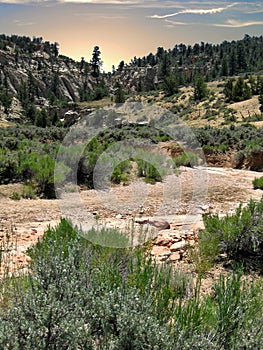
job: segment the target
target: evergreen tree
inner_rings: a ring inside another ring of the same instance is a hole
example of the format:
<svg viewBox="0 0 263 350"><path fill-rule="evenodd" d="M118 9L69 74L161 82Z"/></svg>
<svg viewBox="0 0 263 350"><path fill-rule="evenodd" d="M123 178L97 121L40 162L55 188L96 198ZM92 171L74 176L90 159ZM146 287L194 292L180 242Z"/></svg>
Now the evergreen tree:
<svg viewBox="0 0 263 350"><path fill-rule="evenodd" d="M249 86L245 81L243 89L243 99L246 100L251 98L252 96L251 88Z"/></svg>
<svg viewBox="0 0 263 350"><path fill-rule="evenodd" d="M56 125L57 124L59 120L58 111L56 110L54 110L52 116L52 125Z"/></svg>
<svg viewBox="0 0 263 350"><path fill-rule="evenodd" d="M163 48L164 47L159 47L158 46L156 55L157 61L157 62L161 62L159 61L163 58L165 51Z"/></svg>
<svg viewBox="0 0 263 350"><path fill-rule="evenodd" d="M58 72L54 72L52 77L49 94L49 99L51 104L54 104L56 101L56 99L60 99L61 95L60 94L59 85L60 83L59 76Z"/></svg>
<svg viewBox="0 0 263 350"><path fill-rule="evenodd" d="M258 93L257 86L257 82L255 77L253 76L249 76L249 82L251 90L251 92L254 96L255 95Z"/></svg>
<svg viewBox="0 0 263 350"><path fill-rule="evenodd" d="M56 58L57 58L59 54L59 50L58 46L59 48L59 43L55 42L52 46L52 50L55 57Z"/></svg>
<svg viewBox="0 0 263 350"><path fill-rule="evenodd" d="M246 54L244 46L242 42L238 42L237 49L237 57L236 55L237 67L238 71L243 72L247 69Z"/></svg>
<svg viewBox="0 0 263 350"><path fill-rule="evenodd" d="M125 94L123 89L122 88L121 84L118 82L116 85L116 89L117 87L115 94L115 103L124 103L125 101Z"/></svg>
<svg viewBox="0 0 263 350"><path fill-rule="evenodd" d="M35 121L36 126L44 128L48 126L49 120L47 111L45 109L41 109L43 110L37 112L36 119L36 123Z"/></svg>
<svg viewBox="0 0 263 350"><path fill-rule="evenodd" d="M91 100L91 96L88 88L87 80L86 79L83 83L82 87L79 90L79 94L80 102L89 101Z"/></svg>
<svg viewBox="0 0 263 350"><path fill-rule="evenodd" d="M81 57L80 66L80 72L82 72L84 68L85 64L85 60L84 57Z"/></svg>
<svg viewBox="0 0 263 350"><path fill-rule="evenodd" d="M228 76L228 66L227 59L224 57L222 60L221 72L221 76L225 76L224 77Z"/></svg>
<svg viewBox="0 0 263 350"><path fill-rule="evenodd" d="M25 109L25 113L26 117L32 122L33 125L36 121L37 115L38 112L34 104L30 103L28 104L27 105Z"/></svg>
<svg viewBox="0 0 263 350"><path fill-rule="evenodd" d="M178 93L179 89L178 78L174 74L170 74L170 75L164 78L163 83L163 87L166 94L166 96L171 96L175 94L176 93Z"/></svg>
<svg viewBox="0 0 263 350"><path fill-rule="evenodd" d="M7 116L9 113L9 112L12 102L12 97L5 93L0 93L0 101L2 104L4 108L4 112Z"/></svg>
<svg viewBox="0 0 263 350"><path fill-rule="evenodd" d="M137 87L137 92L139 93L143 91L144 90L143 81L142 77L140 76L138 80Z"/></svg>
<svg viewBox="0 0 263 350"><path fill-rule="evenodd" d="M233 79L228 79L226 83L225 84L223 92L225 95L227 101L229 102L233 100Z"/></svg>
<svg viewBox="0 0 263 350"><path fill-rule="evenodd" d="M146 58L147 63L151 65L152 67L156 65L156 62L155 57L151 52Z"/></svg>
<svg viewBox="0 0 263 350"><path fill-rule="evenodd" d="M251 98L251 90L247 83L246 83L242 77L239 77L236 83L234 84L232 92L232 97L233 101L237 102L245 100Z"/></svg>
<svg viewBox="0 0 263 350"><path fill-rule="evenodd" d="M162 80L163 79L171 74L171 63L170 58L167 52L165 52L162 59L160 67L159 76Z"/></svg>
<svg viewBox="0 0 263 350"><path fill-rule="evenodd" d="M117 70L121 72L122 72L125 64L125 63L123 60L119 63L118 68Z"/></svg>
<svg viewBox="0 0 263 350"><path fill-rule="evenodd" d="M30 71L28 74L27 85L28 91L28 95L29 101L33 103L35 99L35 95L37 91L37 87L36 87L34 78L32 73Z"/></svg>
<svg viewBox="0 0 263 350"><path fill-rule="evenodd" d="M236 53L234 49L233 48L230 55L229 64L229 72L230 76L232 76L236 74L237 70L237 66Z"/></svg>
<svg viewBox="0 0 263 350"><path fill-rule="evenodd" d="M92 100L100 100L105 97L108 96L109 92L106 86L104 81L101 81L98 85L94 90L92 96Z"/></svg>
<svg viewBox="0 0 263 350"><path fill-rule="evenodd" d="M207 96L208 92L207 88L207 84L204 81L203 77L199 74L195 76L194 81L194 100L196 101L200 101Z"/></svg>
<svg viewBox="0 0 263 350"><path fill-rule="evenodd" d="M91 61L92 71L92 76L96 78L98 78L100 74L100 69L102 65L102 62L100 56L101 54L99 46L95 46L93 52Z"/></svg>

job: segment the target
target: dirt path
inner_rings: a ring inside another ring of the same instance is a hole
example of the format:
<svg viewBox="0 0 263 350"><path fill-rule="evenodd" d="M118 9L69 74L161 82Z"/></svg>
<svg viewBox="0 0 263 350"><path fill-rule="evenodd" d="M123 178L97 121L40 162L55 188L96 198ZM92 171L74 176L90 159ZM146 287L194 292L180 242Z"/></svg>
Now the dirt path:
<svg viewBox="0 0 263 350"><path fill-rule="evenodd" d="M174 225L185 220L186 215L190 221L200 223L202 213L210 211L222 214L233 212L240 202L246 202L251 198L260 199L263 193L259 190L253 190L252 181L255 177L259 177L263 174L244 170L237 170L222 168L201 168L197 169L181 168L179 176L171 176L162 183L154 185L146 184L142 181L138 181L128 186L114 186L107 194L99 193L94 190L82 191L80 197L82 207L100 222L105 222L112 227L124 227L137 216L161 216L166 218L170 223ZM0 238L3 244L6 240L6 235L9 235L9 249L7 254L10 259L10 270L12 271L16 268L21 269L26 266L28 259L25 252L28 247L37 241L38 237L42 236L48 225L54 226L58 223L61 217L65 215L65 211L61 209L61 200L30 200L22 199L18 201L12 200L8 197L12 192L15 185L0 186ZM72 207L71 215L75 216L74 209L79 221L83 221L84 217L79 214L78 207L72 199L75 195L68 193Z"/></svg>

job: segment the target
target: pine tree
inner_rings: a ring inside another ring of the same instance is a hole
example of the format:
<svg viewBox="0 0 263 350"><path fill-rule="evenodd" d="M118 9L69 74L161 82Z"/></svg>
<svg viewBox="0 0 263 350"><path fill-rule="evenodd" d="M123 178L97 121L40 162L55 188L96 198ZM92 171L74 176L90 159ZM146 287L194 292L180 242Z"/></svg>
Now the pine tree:
<svg viewBox="0 0 263 350"><path fill-rule="evenodd" d="M122 72L125 64L125 63L123 60L119 63L118 68L117 70L121 72Z"/></svg>
<svg viewBox="0 0 263 350"><path fill-rule="evenodd" d="M232 97L233 101L237 102L245 100L251 98L251 90L247 83L246 83L242 77L239 77L236 83L234 84L233 89Z"/></svg>
<svg viewBox="0 0 263 350"><path fill-rule="evenodd" d="M163 85L164 90L166 94L166 96L171 96L175 94L176 93L178 93L179 89L178 78L174 74L170 74L170 75L164 78Z"/></svg>
<svg viewBox="0 0 263 350"><path fill-rule="evenodd" d="M229 102L233 100L233 77L232 79L228 79L226 83L225 84L223 92L225 95L227 101Z"/></svg>
<svg viewBox="0 0 263 350"><path fill-rule="evenodd" d="M198 74L195 78L194 81L194 100L196 101L200 101L207 96L208 92L207 88L207 84L205 83L203 78L202 76Z"/></svg>
<svg viewBox="0 0 263 350"><path fill-rule="evenodd" d="M140 76L138 80L137 87L137 92L139 93L143 91L144 90L143 81L142 77Z"/></svg>
<svg viewBox="0 0 263 350"><path fill-rule="evenodd" d="M32 102L33 104L35 97L35 93L36 95L37 89L35 83L35 81L32 73L30 71L28 74L27 84L28 90L28 95L30 102Z"/></svg>
<svg viewBox="0 0 263 350"><path fill-rule="evenodd" d="M221 71L221 75L226 77L227 75L228 77L228 66L227 59L224 57L222 61Z"/></svg>
<svg viewBox="0 0 263 350"><path fill-rule="evenodd" d="M237 63L237 68L238 70L243 72L247 69L246 54L244 46L242 42L239 42L237 46L237 59L236 57Z"/></svg>
<svg viewBox="0 0 263 350"><path fill-rule="evenodd" d="M118 82L116 85L117 91L116 89L115 98L115 103L124 103L125 101L125 94L123 89L122 88L121 84Z"/></svg>
<svg viewBox="0 0 263 350"><path fill-rule="evenodd" d="M12 97L7 94L3 93L1 93L0 96L0 101L2 104L4 108L4 112L7 116L9 113L9 112L12 102Z"/></svg>
<svg viewBox="0 0 263 350"><path fill-rule="evenodd" d="M171 62L169 56L167 52L165 52L162 59L160 69L159 75L161 79L163 79L171 74Z"/></svg>
<svg viewBox="0 0 263 350"><path fill-rule="evenodd" d="M232 76L236 74L237 70L237 64L236 53L234 49L231 52L229 62L229 72L230 76Z"/></svg>
<svg viewBox="0 0 263 350"><path fill-rule="evenodd" d="M92 71L92 76L96 78L98 78L100 74L100 69L102 65L102 62L100 56L101 54L99 46L95 46L93 52L91 61Z"/></svg>
<svg viewBox="0 0 263 350"><path fill-rule="evenodd" d="M60 99L60 97L61 97L59 88L60 82L59 76L58 72L54 72L51 83L50 87L49 96L50 103L52 104L57 100L55 99Z"/></svg>

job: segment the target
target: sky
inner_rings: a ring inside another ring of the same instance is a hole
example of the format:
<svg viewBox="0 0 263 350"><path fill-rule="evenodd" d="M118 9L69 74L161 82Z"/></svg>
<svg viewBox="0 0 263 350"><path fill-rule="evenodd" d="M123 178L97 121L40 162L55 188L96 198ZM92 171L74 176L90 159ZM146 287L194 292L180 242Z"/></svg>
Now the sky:
<svg viewBox="0 0 263 350"><path fill-rule="evenodd" d="M110 72L114 64L116 68L122 59L128 64L134 56L141 57L150 53L156 53L158 47L169 49L180 43L191 45L202 42L219 43L225 40L231 41L243 38L245 34L252 36L258 36L263 35L263 0L232 1L182 0L47 0L40 1L22 0L0 0L0 33L8 35L12 34L41 37L46 41L59 42L59 52L78 61L83 57L86 61L90 61L94 46L99 46L104 70Z"/></svg>

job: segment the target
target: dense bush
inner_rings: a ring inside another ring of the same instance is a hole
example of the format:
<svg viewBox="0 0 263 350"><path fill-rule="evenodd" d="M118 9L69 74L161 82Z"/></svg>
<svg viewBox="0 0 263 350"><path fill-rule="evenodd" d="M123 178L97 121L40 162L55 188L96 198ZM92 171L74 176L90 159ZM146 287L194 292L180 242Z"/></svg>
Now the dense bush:
<svg viewBox="0 0 263 350"><path fill-rule="evenodd" d="M223 218L219 218L218 214L208 214L204 216L205 229L200 231L199 236L199 253L200 259L207 263L207 267L211 267L215 262L219 254L225 253L228 259L242 264L247 269L255 269L263 273L263 196L262 199L258 202L251 200L246 207L239 206L234 215L227 215Z"/></svg>
<svg viewBox="0 0 263 350"><path fill-rule="evenodd" d="M0 183L7 183L21 181L26 182L30 182L38 194L47 198L52 198L55 196L54 187L54 168L56 155L60 144L66 134L67 130L63 128L54 127L50 128L38 128L34 126L24 126L22 127L16 127L0 128ZM164 133L148 126L132 125L119 125L102 132L95 138L89 142L79 161L78 168L78 183L93 187L93 173L95 165L102 154L109 147L115 143L121 141L138 140L147 144L156 143L162 140L166 140L168 136ZM128 182L130 167L130 162L121 160L120 164L115 162L111 179L115 183ZM68 168L72 169L75 165L76 155L78 158L79 150L79 146L74 144L69 147L64 147L63 156L61 160L68 166L63 168L65 174L70 173Z"/></svg>
<svg viewBox="0 0 263 350"><path fill-rule="evenodd" d="M63 219L57 228L47 230L42 239L27 252L32 258L30 274L10 280L3 281L1 293L7 292L7 287L13 289L0 314L0 349L108 349L119 350L138 349L175 350L210 349L221 350L260 349L263 344L262 314L263 306L261 295L262 281L246 284L242 279L242 273L238 272L228 277L222 277L214 284L212 296L200 296L199 282L195 287L189 275L173 269L166 265L158 265L150 258L146 248L118 249L103 247L90 243Z"/></svg>
<svg viewBox="0 0 263 350"><path fill-rule="evenodd" d="M55 194L54 189L54 174L55 158L59 142L64 136L66 130L56 128L45 129L27 126L29 127L13 127L0 129L1 140L0 143L0 183L8 183L21 181L30 186L35 193L33 197L37 194L47 198L54 198Z"/></svg>
<svg viewBox="0 0 263 350"><path fill-rule="evenodd" d="M217 128L208 126L203 128L197 128L193 129L194 134L202 147L205 146L219 147L220 145L225 147L228 149L245 150L253 145L262 145L263 139L263 128L256 128L255 126L248 124L242 124L244 125L236 126L232 125L229 127Z"/></svg>
<svg viewBox="0 0 263 350"><path fill-rule="evenodd" d="M31 181L31 184L35 183L36 191L38 195L50 198L54 197L53 175L54 163L59 146L67 131L63 128L54 127L46 129L28 126L0 128L0 183L7 183L20 181L24 182ZM260 170L263 165L254 163L256 153L263 152L263 129L254 127L248 124L219 129L210 127L194 129L192 133L188 128L175 129L176 137L189 146L194 148L202 146L205 151L212 152L236 150L236 167L246 166L254 170ZM78 165L77 177L78 183L93 188L93 172L97 162L101 155L114 145L125 141L127 145L131 144L134 149L138 143L138 148L146 149L161 141L171 140L168 134L148 125L130 124L132 125L117 125L103 131L90 141L81 156ZM159 181L167 174L165 161L155 160L146 162L143 154L138 164L139 174L152 183ZM122 182L127 183L129 179L129 160L133 158L128 156L124 169L123 158L113 164L111 180L116 183ZM74 162L79 153L79 145L74 144L68 147L60 146L66 150L61 160L71 169L76 166ZM187 152L175 160L175 166L183 165L192 166L197 164L197 158L192 152ZM85 128L79 131L81 139L85 140ZM68 168L68 174L72 173ZM115 113L112 118L116 118Z"/></svg>
<svg viewBox="0 0 263 350"><path fill-rule="evenodd" d="M224 93L226 97L227 100L230 101L239 102L245 100L250 99L252 95L252 92L250 86L246 83L242 77L239 77L236 83L233 79L229 79L226 83L224 89Z"/></svg>
<svg viewBox="0 0 263 350"><path fill-rule="evenodd" d="M145 161L141 159L136 159L136 162L138 166L138 176L140 177L144 177L146 181L147 182L154 183L157 181L162 181L162 178L159 171L158 172L158 168L149 162Z"/></svg>
<svg viewBox="0 0 263 350"><path fill-rule="evenodd" d="M122 183L120 182L126 183L128 182L130 173L132 166L130 160L128 159L129 160L125 160L118 164L114 169L111 176L111 182L112 182L116 184Z"/></svg>
<svg viewBox="0 0 263 350"><path fill-rule="evenodd" d="M17 179L19 164L18 156L7 151L0 149L0 183L4 184L12 182Z"/></svg>
<svg viewBox="0 0 263 350"><path fill-rule="evenodd" d="M182 166L187 166L191 167L196 166L198 165L199 161L198 155L192 152L184 152L179 156L175 157L173 160L177 167Z"/></svg>
<svg viewBox="0 0 263 350"><path fill-rule="evenodd" d="M250 124L244 124L239 126L230 125L230 127L216 128L210 127L210 126L193 130L196 136L196 138L205 152L214 153L231 151L236 153L234 158L235 162L233 165L236 168L240 168L244 167L256 171L261 171L263 168L262 156L263 152L263 128L257 128Z"/></svg>

